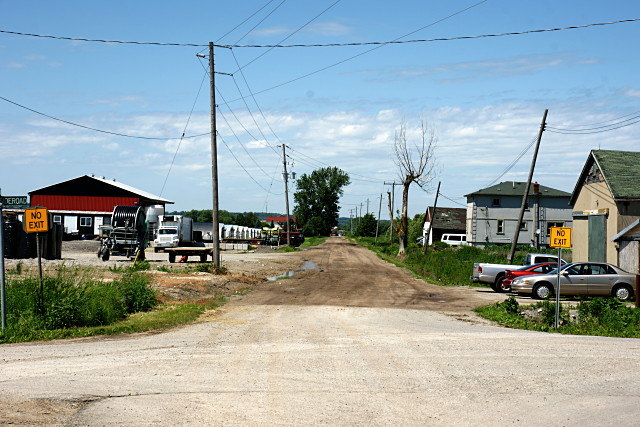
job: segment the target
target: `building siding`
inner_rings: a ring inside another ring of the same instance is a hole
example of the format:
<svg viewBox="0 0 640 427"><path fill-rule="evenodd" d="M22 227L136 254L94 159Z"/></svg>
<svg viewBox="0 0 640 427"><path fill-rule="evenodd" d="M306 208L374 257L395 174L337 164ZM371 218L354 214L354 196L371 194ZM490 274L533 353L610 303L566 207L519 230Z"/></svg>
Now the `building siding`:
<svg viewBox="0 0 640 427"><path fill-rule="evenodd" d="M115 206L135 206L140 203L140 199L135 197L111 197L89 196L75 196L45 195L33 194L31 197L31 206L40 206L45 207L49 210L54 211L73 211L96 212L112 212Z"/></svg>

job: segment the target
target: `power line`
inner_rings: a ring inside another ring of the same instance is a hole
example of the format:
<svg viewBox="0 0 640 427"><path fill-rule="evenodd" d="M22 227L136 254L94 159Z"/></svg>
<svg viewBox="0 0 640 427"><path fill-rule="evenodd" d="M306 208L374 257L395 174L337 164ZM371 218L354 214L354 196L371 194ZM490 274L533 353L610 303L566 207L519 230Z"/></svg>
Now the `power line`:
<svg viewBox="0 0 640 427"><path fill-rule="evenodd" d="M275 45L269 46L264 46L269 49L264 52L252 60L245 64L240 68L233 73L238 72L241 68L245 68L249 65L253 63L268 53L273 49L281 45L281 43L285 41L300 31L325 13L332 8L342 0L337 0L321 12L316 15L304 24L288 35Z"/></svg>
<svg viewBox="0 0 640 427"><path fill-rule="evenodd" d="M232 48L275 48L338 47L372 45L403 44L461 40L495 37L513 36L549 32L561 31L611 25L634 22L640 21L640 18L632 18L606 22L542 29L527 30L523 31L489 34L443 38L381 41L367 42L339 43L317 44L267 45L230 45L216 44L215 47ZM129 41L119 40L94 39L36 34L4 30L0 30L1 33L40 38L45 38L61 40L92 42L123 44L165 46L190 47L207 47L209 44L187 43L155 42Z"/></svg>
<svg viewBox="0 0 640 427"><path fill-rule="evenodd" d="M80 124L49 115L23 105L1 96L0 99L4 101L34 113L48 118L57 121L74 126L93 131L122 137L149 140L160 140L183 139L190 139L210 135L210 132L194 135L178 137L153 137L139 136L126 134L104 130Z"/></svg>
<svg viewBox="0 0 640 427"><path fill-rule="evenodd" d="M466 205L462 203L456 201L449 197L445 195L441 192L439 192L439 194L442 198L443 197L451 202L461 206L466 207Z"/></svg>
<svg viewBox="0 0 640 427"><path fill-rule="evenodd" d="M592 125L581 125L577 126L584 129L566 129L547 126L547 129L551 132L565 134L587 134L600 133L618 129L624 127L640 122L640 114L637 112L615 119L614 119L608 121L620 120L617 122L601 126L597 126L588 128L584 126L594 126ZM630 116L634 116L624 120L619 119ZM605 124L606 122L600 122Z"/></svg>
<svg viewBox="0 0 640 427"><path fill-rule="evenodd" d="M267 19L287 1L283 0L272 10L261 20L248 31L241 37L236 42L236 44L240 42L243 39Z"/></svg>
<svg viewBox="0 0 640 427"><path fill-rule="evenodd" d="M194 101L186 123L183 132L171 162L159 194L161 196L163 192L165 187L176 158L188 126L196 104L200 94L203 85L208 73L204 73L202 80Z"/></svg>
<svg viewBox="0 0 640 427"><path fill-rule="evenodd" d="M532 139L518 155L512 160L510 164L506 166L500 174L493 180L484 187L488 187L492 185L496 182L512 169L520 160L531 148L535 144L537 140L537 135L532 138Z"/></svg>
<svg viewBox="0 0 640 427"><path fill-rule="evenodd" d="M222 36L217 39L216 43L237 29L265 8L275 0L269 0L267 3L252 14L240 23L236 25L233 29L230 30Z"/></svg>
<svg viewBox="0 0 640 427"><path fill-rule="evenodd" d="M271 194L278 195L284 194L284 191L283 193L275 194L277 193L272 193L267 189L262 186L251 174L244 166L235 155L227 143L224 139L219 133L218 136L222 141L228 150L229 152L238 164L244 171L249 178L257 185L265 191Z"/></svg>

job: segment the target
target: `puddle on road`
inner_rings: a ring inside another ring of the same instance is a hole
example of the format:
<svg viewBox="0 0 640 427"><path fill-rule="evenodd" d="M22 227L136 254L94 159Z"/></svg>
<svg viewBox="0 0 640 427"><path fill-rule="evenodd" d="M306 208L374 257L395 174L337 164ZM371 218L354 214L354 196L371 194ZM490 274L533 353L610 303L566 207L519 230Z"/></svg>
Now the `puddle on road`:
<svg viewBox="0 0 640 427"><path fill-rule="evenodd" d="M266 279L269 281L275 281L282 278L288 277L292 277L298 272L306 270L318 269L318 266L314 263L310 261L306 260L305 260L303 265L300 269L288 271L288 272L281 274L277 276L269 277Z"/></svg>

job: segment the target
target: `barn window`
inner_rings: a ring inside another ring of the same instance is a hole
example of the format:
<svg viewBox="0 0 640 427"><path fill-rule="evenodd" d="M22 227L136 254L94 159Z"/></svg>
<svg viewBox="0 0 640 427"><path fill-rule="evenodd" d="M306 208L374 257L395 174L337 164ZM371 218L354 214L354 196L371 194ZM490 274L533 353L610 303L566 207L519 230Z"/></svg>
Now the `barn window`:
<svg viewBox="0 0 640 427"><path fill-rule="evenodd" d="M80 217L80 227L91 227L92 225L92 217Z"/></svg>
<svg viewBox="0 0 640 427"><path fill-rule="evenodd" d="M53 223L57 224L61 224L62 222L62 216L60 215L53 215Z"/></svg>

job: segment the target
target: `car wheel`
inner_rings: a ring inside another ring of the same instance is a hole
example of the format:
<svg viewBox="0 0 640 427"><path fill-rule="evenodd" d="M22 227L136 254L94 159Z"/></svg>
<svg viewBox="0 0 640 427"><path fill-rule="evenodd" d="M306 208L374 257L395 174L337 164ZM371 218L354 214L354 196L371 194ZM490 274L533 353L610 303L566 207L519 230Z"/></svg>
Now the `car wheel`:
<svg viewBox="0 0 640 427"><path fill-rule="evenodd" d="M533 297L537 299L546 299L552 296L553 292L551 285L544 283L537 285L533 290Z"/></svg>
<svg viewBox="0 0 640 427"><path fill-rule="evenodd" d="M631 287L627 285L618 285L620 286L616 286L613 290L612 295L622 301L626 301L630 300L633 295L633 292Z"/></svg>
<svg viewBox="0 0 640 427"><path fill-rule="evenodd" d="M504 282L506 278L505 276L499 276L496 280L495 285L495 289L497 292L504 293L509 292L511 288L507 285L503 285Z"/></svg>

